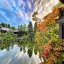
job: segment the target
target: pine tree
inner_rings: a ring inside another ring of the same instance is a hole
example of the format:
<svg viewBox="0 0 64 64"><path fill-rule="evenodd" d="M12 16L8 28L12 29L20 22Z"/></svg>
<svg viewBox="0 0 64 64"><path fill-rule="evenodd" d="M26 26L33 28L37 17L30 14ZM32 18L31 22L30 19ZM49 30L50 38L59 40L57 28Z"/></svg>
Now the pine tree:
<svg viewBox="0 0 64 64"><path fill-rule="evenodd" d="M29 22L28 29L28 38L32 41L34 37L33 26L32 27L32 22Z"/></svg>
<svg viewBox="0 0 64 64"><path fill-rule="evenodd" d="M10 28L10 24L8 24L8 28Z"/></svg>
<svg viewBox="0 0 64 64"><path fill-rule="evenodd" d="M34 35L36 33L37 29L37 23L35 21L34 28Z"/></svg>

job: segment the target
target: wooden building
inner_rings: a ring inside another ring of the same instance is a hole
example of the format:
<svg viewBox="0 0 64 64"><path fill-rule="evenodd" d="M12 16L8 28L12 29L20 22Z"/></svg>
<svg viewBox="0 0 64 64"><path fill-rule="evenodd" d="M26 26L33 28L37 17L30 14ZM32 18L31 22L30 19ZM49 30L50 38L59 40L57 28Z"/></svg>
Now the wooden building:
<svg viewBox="0 0 64 64"><path fill-rule="evenodd" d="M4 33L10 30L9 28L4 27L0 27L0 32Z"/></svg>
<svg viewBox="0 0 64 64"><path fill-rule="evenodd" d="M59 37L60 39L64 39L64 12L60 7L60 16L56 18L56 23L60 24L59 25Z"/></svg>
<svg viewBox="0 0 64 64"><path fill-rule="evenodd" d="M63 15L60 19L56 20L56 23L59 23L59 37L60 39L64 39L64 17Z"/></svg>
<svg viewBox="0 0 64 64"><path fill-rule="evenodd" d="M19 37L23 36L25 34L26 35L28 33L20 30L21 29L13 30L9 28L4 27L0 27L0 32L2 33L6 33L8 31L13 31L14 35L15 34Z"/></svg>
<svg viewBox="0 0 64 64"><path fill-rule="evenodd" d="M4 27L0 27L0 32L2 33L6 33L7 31L11 31L15 32L13 33L15 34L19 37L23 36L22 35L22 31L20 30L14 30L14 31L12 29Z"/></svg>
<svg viewBox="0 0 64 64"><path fill-rule="evenodd" d="M15 34L19 37L23 36L22 35L22 31L17 29L17 30L12 31L15 33L13 34Z"/></svg>

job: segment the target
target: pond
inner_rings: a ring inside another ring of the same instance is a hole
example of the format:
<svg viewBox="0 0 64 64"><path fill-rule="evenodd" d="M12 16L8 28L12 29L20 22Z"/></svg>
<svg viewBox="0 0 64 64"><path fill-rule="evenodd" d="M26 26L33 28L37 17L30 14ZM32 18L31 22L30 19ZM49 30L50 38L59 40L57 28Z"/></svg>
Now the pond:
<svg viewBox="0 0 64 64"><path fill-rule="evenodd" d="M39 57L39 52L37 52L37 54L35 54L33 50L32 51L27 46L24 45L24 46L23 45L20 45L20 44L18 45L18 43L17 44L13 43L13 44L10 44L10 43L2 43L0 44L0 64L38 64L41 63L41 61ZM28 50L30 50L28 53ZM33 52L31 53L31 52ZM31 51L31 52L30 52ZM30 53L30 54L29 53ZM32 55L31 54L32 54ZM31 56L30 56L31 55Z"/></svg>

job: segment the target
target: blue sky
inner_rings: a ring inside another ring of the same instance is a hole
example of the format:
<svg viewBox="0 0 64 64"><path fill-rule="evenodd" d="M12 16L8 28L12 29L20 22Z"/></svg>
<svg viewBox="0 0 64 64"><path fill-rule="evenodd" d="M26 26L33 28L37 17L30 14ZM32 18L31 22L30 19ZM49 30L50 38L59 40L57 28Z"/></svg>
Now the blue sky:
<svg viewBox="0 0 64 64"><path fill-rule="evenodd" d="M45 2L45 0L0 0L0 24L1 22L4 22L4 23L9 23L11 26L16 26L16 27L21 24L24 24L24 23L28 25L29 21L31 21L31 16L34 11L38 11L39 14L41 14L43 12L43 10L46 11L46 9L45 9L46 7L44 6L47 3L51 2L51 4L48 6L49 7L50 5L52 5L53 8L53 2L50 1L53 1L53 0L49 0L49 2L48 2L48 0L46 0L46 2ZM54 3L56 0L54 0ZM43 7L45 7L44 10ZM45 3L45 4L42 3ZM58 1L58 0L57 0ZM51 7L50 8L51 8Z"/></svg>

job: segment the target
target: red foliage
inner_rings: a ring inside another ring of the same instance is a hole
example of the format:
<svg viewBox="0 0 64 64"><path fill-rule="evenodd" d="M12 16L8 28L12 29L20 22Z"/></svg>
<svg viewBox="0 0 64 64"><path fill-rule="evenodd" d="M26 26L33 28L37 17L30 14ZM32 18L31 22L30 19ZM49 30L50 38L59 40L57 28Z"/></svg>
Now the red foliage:
<svg viewBox="0 0 64 64"><path fill-rule="evenodd" d="M52 48L51 45L47 44L49 45L47 45L44 47L44 51L42 55L44 58L48 58L49 56L50 49Z"/></svg>
<svg viewBox="0 0 64 64"><path fill-rule="evenodd" d="M42 57L47 58L48 58L51 50L54 49L54 44L53 46L52 40L48 40L50 41L44 46L44 51L42 55Z"/></svg>

